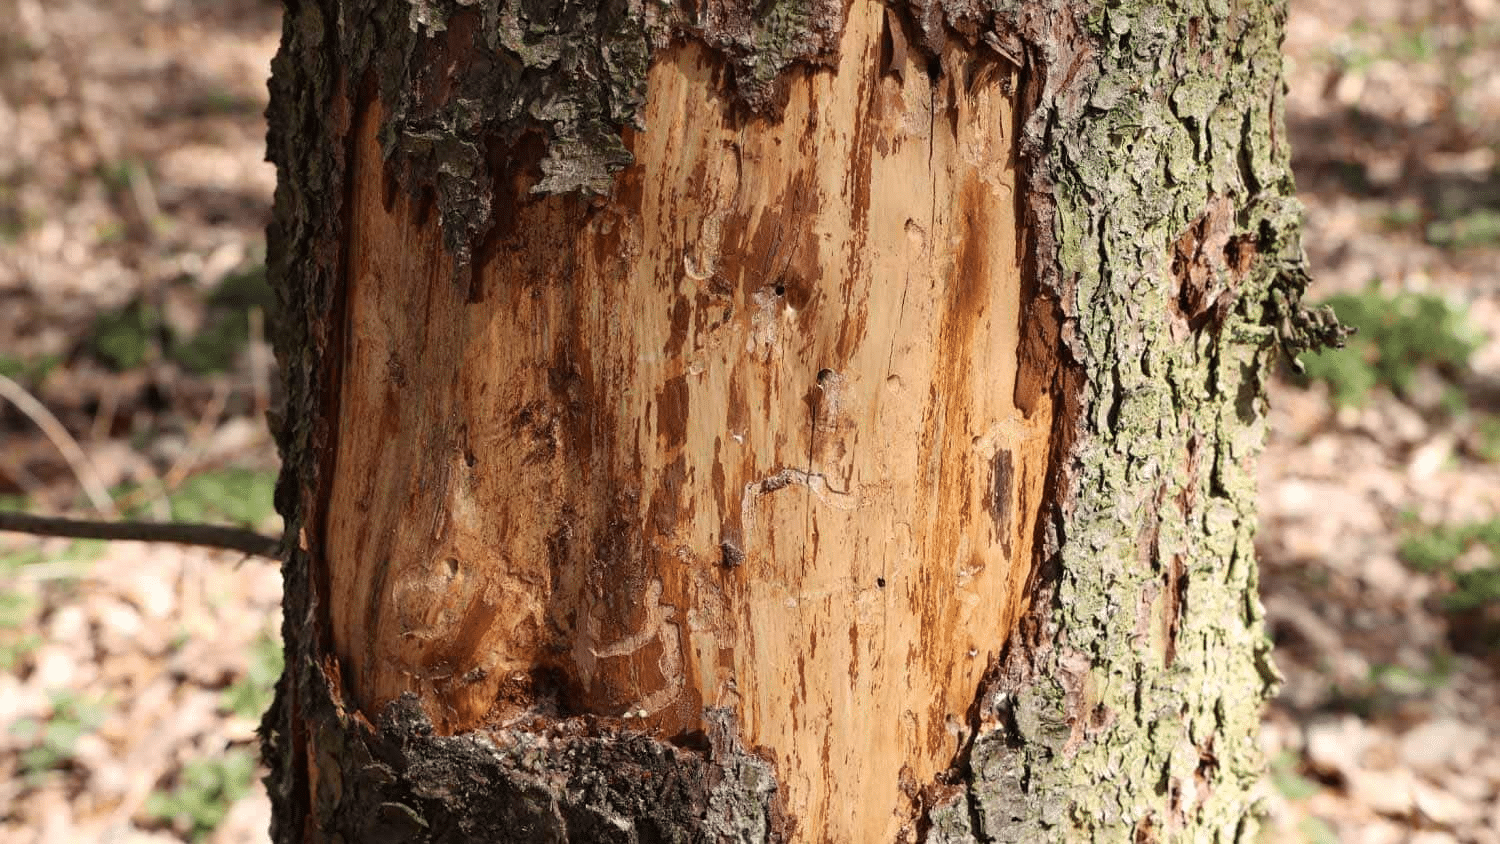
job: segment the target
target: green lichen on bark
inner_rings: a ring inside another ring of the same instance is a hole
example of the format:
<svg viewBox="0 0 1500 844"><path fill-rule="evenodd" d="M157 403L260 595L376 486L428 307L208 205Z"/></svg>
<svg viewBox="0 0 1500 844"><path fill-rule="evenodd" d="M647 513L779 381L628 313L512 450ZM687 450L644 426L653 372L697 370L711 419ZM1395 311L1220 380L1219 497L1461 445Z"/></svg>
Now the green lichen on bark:
<svg viewBox="0 0 1500 844"><path fill-rule="evenodd" d="M960 765L966 791L929 811L930 842L1248 841L1253 836L1261 762L1256 745L1260 708L1277 683L1257 593L1253 462L1264 438L1264 377L1277 352L1340 338L1340 329L1299 304L1307 279L1282 114L1281 38L1286 9L1283 2L1002 2L989 5L938 3L951 30L1024 51L1028 111L1021 141L1035 272L1060 303L1063 341L1078 388L1078 418L1059 466L1060 497L1046 524L1033 608L979 699L977 734Z"/></svg>

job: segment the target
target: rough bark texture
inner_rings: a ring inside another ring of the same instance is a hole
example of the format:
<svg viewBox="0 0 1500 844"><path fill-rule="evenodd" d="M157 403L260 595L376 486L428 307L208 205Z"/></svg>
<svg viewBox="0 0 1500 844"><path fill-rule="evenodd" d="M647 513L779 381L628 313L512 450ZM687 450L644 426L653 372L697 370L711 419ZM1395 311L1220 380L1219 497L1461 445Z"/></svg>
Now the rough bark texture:
<svg viewBox="0 0 1500 844"><path fill-rule="evenodd" d="M1186 1L1172 4L1124 3L1078 8L1062 3L1014 4L989 15L973 7L947 9L950 24L990 33L1027 62L1030 113L1022 143L1029 170L1038 275L1063 302L1063 337L1079 380L1071 449L1060 471L1059 506L1047 530L1032 612L1011 641L1008 656L978 696L979 731L964 763L964 781L946 806L932 812L932 841L1245 841L1254 835L1254 789L1261 767L1255 740L1261 703L1277 683L1259 602L1253 544L1253 461L1263 439L1263 380L1279 346L1292 350L1340 336L1327 313L1308 313L1297 305L1307 280L1283 123L1280 49L1284 4Z"/></svg>
<svg viewBox="0 0 1500 844"><path fill-rule="evenodd" d="M1020 68L1028 297L1053 304L1023 329L1020 356L1065 362L1055 381L1016 387L1052 397L1058 409L1045 517L1038 522L1030 607L1000 659L974 694L963 745L948 772L911 788L927 811L919 829L930 841L1243 841L1252 835L1258 705L1275 683L1255 590L1251 464L1262 437L1262 376L1276 352L1337 333L1298 304L1306 280L1280 110L1280 2L1103 3L1029 2L919 3L900 9L918 35L908 47L937 58L954 49L990 55ZM374 722L349 704L333 649L325 546L338 431L354 127L372 98L386 107L378 135L389 167L410 197L433 196L456 284L470 285L473 255L497 221L494 174L520 168L540 137L538 193L609 194L630 157L620 134L643 113L651 60L675 38L696 39L720 58L743 109L775 121L782 80L831 63L846 11L837 3L704 3L688 11L653 4L288 0L282 50L273 67L270 154L280 173L268 254L283 309L277 349L289 398L275 425L286 465L277 494L292 551L285 567L288 669L263 728L277 840L760 841L787 835L772 765L741 747L731 717L708 708L704 741L682 748L588 716L444 737L409 699L386 702ZM464 45L463 73L454 74L453 43Z"/></svg>

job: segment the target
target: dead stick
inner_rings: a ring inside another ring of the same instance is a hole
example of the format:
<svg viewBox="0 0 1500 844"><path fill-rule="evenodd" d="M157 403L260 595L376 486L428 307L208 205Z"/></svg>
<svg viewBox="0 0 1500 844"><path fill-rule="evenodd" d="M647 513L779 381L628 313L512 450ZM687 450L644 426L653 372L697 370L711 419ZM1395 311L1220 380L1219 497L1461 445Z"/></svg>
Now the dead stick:
<svg viewBox="0 0 1500 844"><path fill-rule="evenodd" d="M232 550L251 555L274 559L280 559L280 539L253 531L235 527L188 523L156 523L121 521L91 521L0 511L0 530L46 536L128 541L159 542Z"/></svg>
<svg viewBox="0 0 1500 844"><path fill-rule="evenodd" d="M84 452L63 424L46 407L19 384L0 373L0 396L8 400L42 430L62 455L71 468L91 502L100 515L107 517L114 514L114 508L107 489Z"/></svg>

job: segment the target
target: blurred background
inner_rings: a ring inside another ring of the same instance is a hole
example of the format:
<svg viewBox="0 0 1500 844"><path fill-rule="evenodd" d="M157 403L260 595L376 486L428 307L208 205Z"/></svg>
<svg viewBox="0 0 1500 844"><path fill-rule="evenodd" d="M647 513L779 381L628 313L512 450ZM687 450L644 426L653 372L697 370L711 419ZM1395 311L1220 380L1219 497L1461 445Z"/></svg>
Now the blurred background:
<svg viewBox="0 0 1500 844"><path fill-rule="evenodd" d="M1291 0L1286 108L1318 297L1361 331L1345 351L1308 357L1306 378L1282 373L1272 387L1272 437L1261 465L1261 586L1286 686L1265 717L1267 841L1439 844L1500 841L1500 293L1500 0ZM66 432L0 400L0 508L234 523L272 533L280 529L270 501L277 459L263 420L274 386L265 322L271 296L261 267L274 172L263 160L267 70L280 33L280 4L266 0L0 0L0 395L36 398ZM255 758L254 728L279 673L279 573L272 562L161 545L0 537L0 842L264 842L269 813ZM76 467L63 456L72 442L85 457Z"/></svg>

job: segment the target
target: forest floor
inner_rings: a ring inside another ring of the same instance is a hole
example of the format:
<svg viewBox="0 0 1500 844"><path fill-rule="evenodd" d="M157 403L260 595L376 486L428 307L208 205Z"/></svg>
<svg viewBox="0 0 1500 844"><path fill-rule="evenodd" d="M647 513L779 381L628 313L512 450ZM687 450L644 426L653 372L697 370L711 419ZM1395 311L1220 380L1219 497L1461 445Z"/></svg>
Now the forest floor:
<svg viewBox="0 0 1500 844"><path fill-rule="evenodd" d="M1500 842L1500 163L1500 0L1292 0L1286 108L1317 282L1314 293L1364 329L1347 354L1309 358L1310 379L1284 372L1271 387L1272 434L1262 461L1261 529L1262 592L1286 683L1265 716L1267 840L1431 844ZM270 500L277 457L264 429L273 369L264 335L263 233L275 174L263 159L265 76L279 36L280 4L259 0L0 1L0 270L0 372L39 399L79 442L101 494L81 494L78 475L28 417L0 401L0 506L86 515L95 508L142 517L226 521L277 531ZM279 576L274 563L166 546L0 537L0 842L263 842L269 814L255 762L254 727L279 670Z"/></svg>

